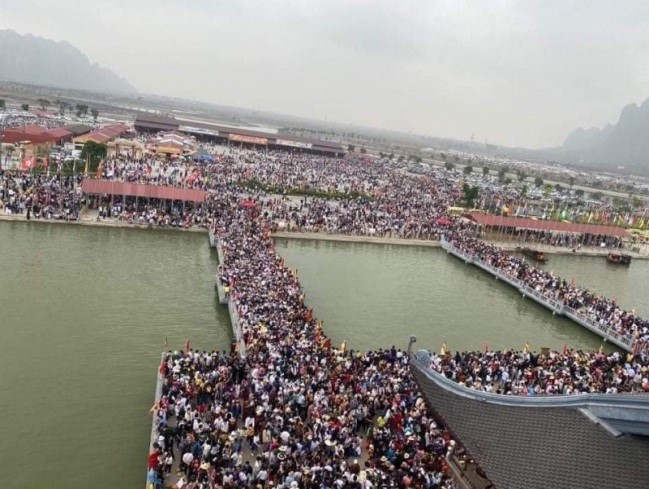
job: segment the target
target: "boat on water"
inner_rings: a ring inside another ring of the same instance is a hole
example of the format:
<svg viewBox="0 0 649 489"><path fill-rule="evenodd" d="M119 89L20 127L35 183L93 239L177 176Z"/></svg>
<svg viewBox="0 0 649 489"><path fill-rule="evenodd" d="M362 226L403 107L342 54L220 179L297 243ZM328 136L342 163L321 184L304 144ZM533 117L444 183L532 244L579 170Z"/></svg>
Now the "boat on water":
<svg viewBox="0 0 649 489"><path fill-rule="evenodd" d="M630 265L631 261L631 255L612 253L608 253L607 256L607 262L609 263L621 265Z"/></svg>
<svg viewBox="0 0 649 489"><path fill-rule="evenodd" d="M547 262L547 258L546 254L540 251L529 248L522 248L521 251L524 255L530 258L531 258L537 262Z"/></svg>

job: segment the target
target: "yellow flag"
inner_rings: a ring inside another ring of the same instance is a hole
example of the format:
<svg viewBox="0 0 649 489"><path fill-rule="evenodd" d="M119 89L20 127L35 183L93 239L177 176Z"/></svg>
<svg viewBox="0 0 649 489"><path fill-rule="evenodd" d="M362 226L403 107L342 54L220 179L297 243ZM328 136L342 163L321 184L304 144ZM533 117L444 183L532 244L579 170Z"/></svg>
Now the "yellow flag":
<svg viewBox="0 0 649 489"><path fill-rule="evenodd" d="M528 342L526 342L523 349L524 353L528 353L530 350L530 343Z"/></svg>
<svg viewBox="0 0 649 489"><path fill-rule="evenodd" d="M441 355L445 355L448 349L447 346L446 342L444 342L441 347L440 352Z"/></svg>

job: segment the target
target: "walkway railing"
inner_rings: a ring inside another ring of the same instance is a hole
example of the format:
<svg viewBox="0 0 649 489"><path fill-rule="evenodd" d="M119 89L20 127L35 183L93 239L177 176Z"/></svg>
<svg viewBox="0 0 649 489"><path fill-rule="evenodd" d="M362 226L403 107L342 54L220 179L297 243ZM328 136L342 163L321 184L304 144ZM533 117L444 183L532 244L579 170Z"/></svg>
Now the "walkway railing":
<svg viewBox="0 0 649 489"><path fill-rule="evenodd" d="M649 435L649 394L638 393L600 394L555 395L551 396L516 396L499 394L471 389L457 382L430 368L431 353L426 350L412 351L416 338L411 336L408 349L411 367L445 390L461 397L483 402L508 406L526 407L565 408L582 409L597 417L602 426L616 436L622 433Z"/></svg>
<svg viewBox="0 0 649 489"><path fill-rule="evenodd" d="M469 264L473 264L507 283L516 288L522 293L523 297L529 297L558 315L563 315L608 341L627 351L632 352L637 349L633 339L625 335L616 332L609 326L595 321L582 312L568 306L560 299L548 297L540 291L536 290L521 280L508 274L502 269L495 267L483 260L454 246L448 241L442 238L440 242L442 248L453 255Z"/></svg>

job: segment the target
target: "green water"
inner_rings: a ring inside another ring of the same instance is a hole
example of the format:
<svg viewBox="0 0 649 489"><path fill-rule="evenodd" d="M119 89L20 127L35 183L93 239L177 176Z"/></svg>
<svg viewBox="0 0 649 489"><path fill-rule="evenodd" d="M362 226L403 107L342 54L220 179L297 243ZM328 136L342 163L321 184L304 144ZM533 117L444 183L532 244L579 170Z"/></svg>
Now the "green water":
<svg viewBox="0 0 649 489"><path fill-rule="evenodd" d="M213 287L216 258L204 234L116 229L0 221L0 331L4 353L0 358L0 403L3 419L0 452L4 488L88 488L143 487L151 419L148 413L153 401L155 374L165 336L171 348L180 348L188 337L197 348L225 349L232 338L226 308L215 303ZM289 266L298 269L309 303L335 341L347 340L348 347L366 349L406 344L409 335L417 334L421 346L436 348L445 341L451 349L481 348L486 340L494 347L521 348L527 340L536 348L564 346L598 348L601 340L569 321L551 316L547 311L476 268L452 258L439 249L278 240L277 247ZM552 258L551 264L556 273L568 272L648 314L644 287L649 277L649 262L634 262L629 270L609 269L601 259Z"/></svg>
<svg viewBox="0 0 649 489"><path fill-rule="evenodd" d="M602 344L599 338L566 318L554 316L546 309L529 299L524 299L514 288L495 279L480 269L466 264L438 248L387 246L354 243L277 240L277 250L286 260L287 265L297 269L309 303L324 322L325 329L337 343L346 340L350 347L379 348L392 345L405 346L410 335L418 336L418 346L438 350L444 341L450 349L482 349L487 342L492 348L522 348L528 341L535 350L545 346L560 349L566 344L570 347L596 349ZM629 269L610 268L603 258L577 258L570 256L552 256L548 265L555 273L576 279L617 298L621 304L635 305L640 313L649 314L645 287L649 279L649 261L635 261Z"/></svg>
<svg viewBox="0 0 649 489"><path fill-rule="evenodd" d="M213 289L216 259L203 234L94 228L60 225L1 222L0 227L0 328L3 350L0 360L0 391L3 425L0 447L3 487L20 488L105 488L144 486L151 417L147 414L153 402L156 370L166 336L171 347L180 349L186 338L200 347L224 349L230 341L230 326L227 311L215 304Z"/></svg>

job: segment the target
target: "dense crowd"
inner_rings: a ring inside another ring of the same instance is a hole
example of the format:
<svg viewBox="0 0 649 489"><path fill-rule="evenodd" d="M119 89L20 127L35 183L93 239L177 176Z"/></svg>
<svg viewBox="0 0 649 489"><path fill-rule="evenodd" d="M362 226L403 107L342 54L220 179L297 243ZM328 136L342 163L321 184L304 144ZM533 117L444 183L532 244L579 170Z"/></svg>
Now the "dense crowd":
<svg viewBox="0 0 649 489"><path fill-rule="evenodd" d="M562 395L593 393L649 393L649 363L647 357L637 354L621 354L617 352L606 354L602 351L596 352L587 352L564 349L563 352L554 351L538 354L528 351L510 351L458 352L454 355L447 353L431 355L430 367L457 382L472 389L508 395L529 396Z"/></svg>
<svg viewBox="0 0 649 489"><path fill-rule="evenodd" d="M649 321L638 316L634 310L628 311L621 308L614 300L598 295L591 291L559 277L548 271L533 266L523 259L499 247L477 239L457 234L448 234L452 244L463 251L501 270L508 275L522 281L549 299L558 300L563 304L599 324L606 326L610 331L631 339L639 350L646 350L649 345Z"/></svg>
<svg viewBox="0 0 649 489"><path fill-rule="evenodd" d="M445 457L456 442L433 419L409 372L408 356L395 348L364 353L333 347L307 306L296 274L285 267L276 253L258 209L239 207L237 196L223 193L216 200L215 228L226 256L218 277L233 290L230 298L241 321L246 347L245 356L190 351L166 354L160 369L165 378L162 397L155 413L159 437L149 461L149 480L160 484L170 461L178 457L182 474L179 486L192 487L366 488L381 487L454 488Z"/></svg>
<svg viewBox="0 0 649 489"><path fill-rule="evenodd" d="M78 189L80 178L40 174L36 175L6 171L0 171L0 207L6 215L25 215L29 220L33 217L43 219L76 220L80 212L82 196Z"/></svg>

